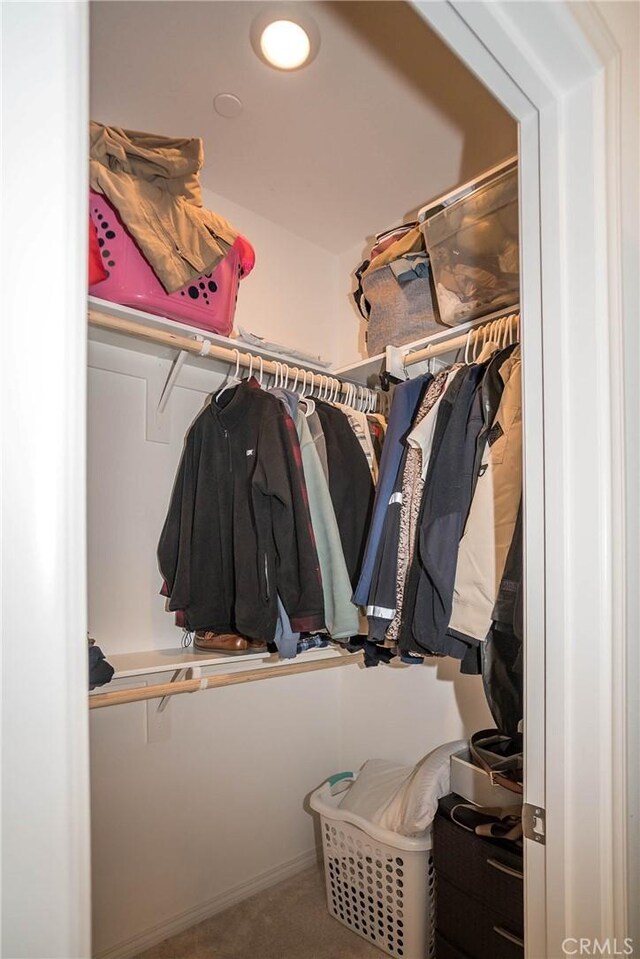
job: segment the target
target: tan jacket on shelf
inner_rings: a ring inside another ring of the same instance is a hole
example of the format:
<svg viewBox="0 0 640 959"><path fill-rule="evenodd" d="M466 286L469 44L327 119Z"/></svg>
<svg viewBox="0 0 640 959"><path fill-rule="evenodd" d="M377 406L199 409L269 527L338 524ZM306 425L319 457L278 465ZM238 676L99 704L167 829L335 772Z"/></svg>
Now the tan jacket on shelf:
<svg viewBox="0 0 640 959"><path fill-rule="evenodd" d="M449 628L460 634L479 640L486 639L492 620L492 614L515 527L522 489L522 427L520 351L518 347L501 366L500 373L504 383L504 390L483 456L481 468L464 533L459 546L452 612Z"/></svg>
<svg viewBox="0 0 640 959"><path fill-rule="evenodd" d="M203 207L198 176L203 163L203 146L200 138L172 138L106 126L92 121L90 128L90 183L92 189L104 195L115 208L167 292L175 292L200 274L210 273L228 252L238 234L228 221Z"/></svg>

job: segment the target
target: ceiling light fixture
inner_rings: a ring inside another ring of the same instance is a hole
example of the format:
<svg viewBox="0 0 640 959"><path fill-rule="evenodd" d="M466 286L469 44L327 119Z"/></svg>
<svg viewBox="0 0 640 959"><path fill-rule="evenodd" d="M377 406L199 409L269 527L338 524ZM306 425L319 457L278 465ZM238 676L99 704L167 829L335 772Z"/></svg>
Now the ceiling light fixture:
<svg viewBox="0 0 640 959"><path fill-rule="evenodd" d="M308 35L300 25L290 20L277 20L269 24L263 31L260 40L260 46L264 57L274 66L283 70L291 70L300 67L307 61L310 51L310 43Z"/></svg>
<svg viewBox="0 0 640 959"><path fill-rule="evenodd" d="M287 72L294 71L311 62L316 55L319 45L319 32L314 22L308 17L289 7L280 7L270 13L263 13L254 20L251 29L251 41L255 52L263 62L279 70Z"/></svg>

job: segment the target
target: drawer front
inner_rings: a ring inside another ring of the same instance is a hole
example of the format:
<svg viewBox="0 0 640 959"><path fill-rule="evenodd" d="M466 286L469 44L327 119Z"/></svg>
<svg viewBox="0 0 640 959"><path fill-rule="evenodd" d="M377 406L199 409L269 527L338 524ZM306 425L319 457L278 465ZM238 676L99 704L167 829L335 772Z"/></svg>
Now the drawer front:
<svg viewBox="0 0 640 959"><path fill-rule="evenodd" d="M436 815L434 826L433 855L437 873L465 892L487 904L492 909L496 909L517 928L523 929L523 862L519 852L504 848L458 826L442 815Z"/></svg>
<svg viewBox="0 0 640 959"><path fill-rule="evenodd" d="M435 941L436 947L435 959L470 959L466 955L461 952L455 947L450 944L440 933L436 933Z"/></svg>
<svg viewBox="0 0 640 959"><path fill-rule="evenodd" d="M436 891L436 924L438 933L452 946L471 959L524 959L523 925L516 925L499 911L490 907L462 891L441 876L437 874Z"/></svg>

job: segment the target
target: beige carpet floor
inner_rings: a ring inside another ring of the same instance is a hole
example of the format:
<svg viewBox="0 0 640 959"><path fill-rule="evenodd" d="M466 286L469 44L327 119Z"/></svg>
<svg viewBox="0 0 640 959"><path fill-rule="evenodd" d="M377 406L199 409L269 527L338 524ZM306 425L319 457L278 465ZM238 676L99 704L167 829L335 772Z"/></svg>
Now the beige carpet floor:
<svg viewBox="0 0 640 959"><path fill-rule="evenodd" d="M381 959L385 954L348 929L329 915L326 906L323 871L319 868L313 867L234 906L139 955L136 959Z"/></svg>

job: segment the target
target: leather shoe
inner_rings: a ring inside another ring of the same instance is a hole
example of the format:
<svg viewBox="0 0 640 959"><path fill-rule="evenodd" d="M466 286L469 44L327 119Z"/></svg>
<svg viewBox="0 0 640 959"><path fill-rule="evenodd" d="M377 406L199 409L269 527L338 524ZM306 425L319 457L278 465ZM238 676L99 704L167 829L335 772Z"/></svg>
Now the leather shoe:
<svg viewBox="0 0 640 959"><path fill-rule="evenodd" d="M214 631L196 631L194 642L194 648L202 651L219 652L234 655L239 655L267 651L267 645L264 641L250 640L236 634L219 634Z"/></svg>

